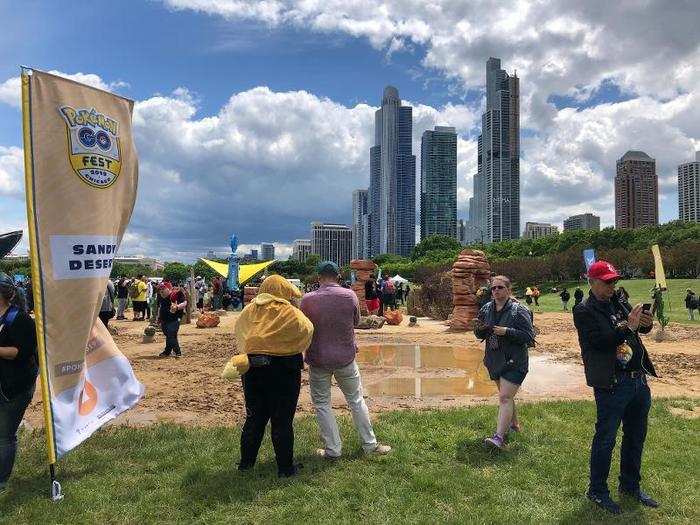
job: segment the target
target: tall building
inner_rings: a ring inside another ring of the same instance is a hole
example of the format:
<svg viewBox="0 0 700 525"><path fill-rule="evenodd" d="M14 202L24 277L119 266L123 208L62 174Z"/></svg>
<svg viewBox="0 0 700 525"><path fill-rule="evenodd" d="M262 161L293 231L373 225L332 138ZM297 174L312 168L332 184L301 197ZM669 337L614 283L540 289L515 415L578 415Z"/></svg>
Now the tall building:
<svg viewBox="0 0 700 525"><path fill-rule="evenodd" d="M470 220L466 220L459 219L457 226L457 239L462 245L466 245L478 242L480 241L480 232L476 226Z"/></svg>
<svg viewBox="0 0 700 525"><path fill-rule="evenodd" d="M305 262L311 253L311 239L297 239L293 241L292 254L291 258L296 260L300 262Z"/></svg>
<svg viewBox="0 0 700 525"><path fill-rule="evenodd" d="M448 235L456 238L457 214L457 135L454 127L448 127L436 126L434 130L427 130L422 134L421 151L420 230L422 239L437 234Z"/></svg>
<svg viewBox="0 0 700 525"><path fill-rule="evenodd" d="M251 249L250 256L251 259L254 260L259 260L258 251L257 249Z"/></svg>
<svg viewBox="0 0 700 525"><path fill-rule="evenodd" d="M700 151L695 152L695 161L682 164L678 166L678 189L679 219L686 222L700 222Z"/></svg>
<svg viewBox="0 0 700 525"><path fill-rule="evenodd" d="M600 217L586 212L585 214L573 215L564 220L563 225L564 231L579 230L593 230L600 231Z"/></svg>
<svg viewBox="0 0 700 525"><path fill-rule="evenodd" d="M375 112L375 135L374 144L370 149L370 186L369 190L370 208L370 256L388 253L408 256L415 245L415 157L412 153L412 107L402 106L397 89L388 85L384 90L381 108Z"/></svg>
<svg viewBox="0 0 700 525"><path fill-rule="evenodd" d="M658 225L658 181L655 160L642 151L635 151L629 150L617 162L617 167L615 181L615 225L617 229L632 229L650 225Z"/></svg>
<svg viewBox="0 0 700 525"><path fill-rule="evenodd" d="M264 261L273 260L275 257L275 251L274 244L270 243L261 243L261 249L260 251L262 260Z"/></svg>
<svg viewBox="0 0 700 525"><path fill-rule="evenodd" d="M365 259L369 257L369 190L355 190L353 193L353 204L352 227L353 242L352 259Z"/></svg>
<svg viewBox="0 0 700 525"><path fill-rule="evenodd" d="M526 222L525 229L523 233L523 237L527 239L534 239L560 233L557 226L547 223Z"/></svg>
<svg viewBox="0 0 700 525"><path fill-rule="evenodd" d="M478 174L475 178L475 200L480 203L477 207L480 214L477 223L484 228L485 242L496 242L506 239L517 239L520 233L520 204L519 79L516 74L510 76L501 67L500 59L490 57L486 65L486 110L482 117L482 133L478 139Z"/></svg>
<svg viewBox="0 0 700 525"><path fill-rule="evenodd" d="M341 266L348 265L352 257L352 230L348 225L326 224L319 222L311 222L311 253L319 256L321 260L330 260Z"/></svg>

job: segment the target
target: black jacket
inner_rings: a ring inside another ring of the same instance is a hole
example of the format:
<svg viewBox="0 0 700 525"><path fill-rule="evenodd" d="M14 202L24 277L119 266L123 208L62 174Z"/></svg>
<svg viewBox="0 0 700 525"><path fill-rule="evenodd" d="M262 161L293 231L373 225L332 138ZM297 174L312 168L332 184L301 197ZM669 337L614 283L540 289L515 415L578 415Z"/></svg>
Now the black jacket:
<svg viewBox="0 0 700 525"><path fill-rule="evenodd" d="M528 369L528 346L534 345L535 336L529 310L525 307L509 299L504 306L501 312L500 326L506 327L506 335L497 337L498 345L498 350L485 348L484 364L490 373L497 375L507 365L513 368ZM496 308L495 303L492 299L482 307L478 315L478 321L475 325L474 332L477 338L484 340L493 335L493 327L496 323Z"/></svg>
<svg viewBox="0 0 700 525"><path fill-rule="evenodd" d="M0 358L0 401L10 400L32 388L36 381L38 373L38 365L36 335L34 321L25 311L19 311L11 324L3 323L4 318L0 323L3 327L0 331L0 346L7 347L15 347L19 350L16 358L11 360Z"/></svg>
<svg viewBox="0 0 700 525"><path fill-rule="evenodd" d="M588 298L574 307L573 312L573 319L578 333L587 384L592 387L605 388L612 388L616 382L615 371L617 347L626 341L634 346L640 347L643 352L642 363L643 369L650 374L657 377L655 370L647 352L639 336L635 333L628 329L617 329L614 325L606 308L606 304L597 300L591 291ZM626 320L631 308L629 303L614 296L611 302L618 318ZM645 328L639 327L639 333L647 333L651 331L651 326Z"/></svg>

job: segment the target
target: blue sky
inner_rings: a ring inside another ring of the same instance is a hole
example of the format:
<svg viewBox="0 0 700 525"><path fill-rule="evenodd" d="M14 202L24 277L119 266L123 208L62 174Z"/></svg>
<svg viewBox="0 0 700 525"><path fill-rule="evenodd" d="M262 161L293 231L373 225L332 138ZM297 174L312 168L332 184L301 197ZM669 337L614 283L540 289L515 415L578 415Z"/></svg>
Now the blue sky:
<svg viewBox="0 0 700 525"><path fill-rule="evenodd" d="M481 18L486 6L435 2L433 8L395 0L360 12L357 2L330 0L319 7L287 0L267 3L187 0L121 2L2 2L0 11L0 228L24 227L23 195L18 186L17 148L22 148L20 114L9 89L20 64L67 74L92 74L98 83L136 100L135 130L141 161L142 191L121 252L153 254L167 259L190 259L210 249L224 249L229 232L237 231L245 247L264 241L276 242L279 254L287 254L292 239L308 237L310 220L350 222L350 191L367 185L371 116L386 84L398 86L401 97L415 106L414 154L419 155L420 132L437 124L456 125L460 134L458 179L460 216L464 216L476 162L475 140L480 124L485 62L489 55L502 57L504 68L521 76L523 137L522 151L523 205L520 219L559 222L570 213L592 211L602 215L604 224L611 224L613 162L628 149L643 149L657 159L661 188L661 216L664 221L677 217L673 170L700 148L697 123L698 37L684 20L699 8L692 2L683 11L652 1L645 11L607 13L556 1L524 9L519 3L514 15L492 9L491 20ZM615 32L621 18L653 27L635 42ZM195 199L191 214L178 213L178 224L160 218L159 210ZM656 23L677 28L674 38L653 31ZM513 34L487 30L489 25L505 24ZM202 217L212 222L206 233L200 230Z"/></svg>

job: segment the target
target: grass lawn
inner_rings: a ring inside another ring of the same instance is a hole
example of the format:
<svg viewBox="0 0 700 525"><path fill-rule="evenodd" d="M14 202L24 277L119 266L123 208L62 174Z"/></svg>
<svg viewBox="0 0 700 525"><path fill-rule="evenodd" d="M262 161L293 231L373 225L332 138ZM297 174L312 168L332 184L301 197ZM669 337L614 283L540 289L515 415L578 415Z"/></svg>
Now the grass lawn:
<svg viewBox="0 0 700 525"><path fill-rule="evenodd" d="M666 307L666 312L672 321L692 325L700 326L700 314L695 311L695 321L688 321L685 305L686 288L691 288L696 294L700 294L700 279L666 279L669 288L668 294L671 304L670 310ZM589 289L586 281L577 282L573 281L564 283L558 283L545 287L539 287L542 294L539 300L541 311L550 312L561 311L561 301L558 294L544 293L552 286L566 286L571 294L569 309L573 304L573 293L576 286L580 286L586 296ZM617 286L623 286L630 295L630 302L633 306L638 303L652 302L650 291L656 282L651 279L621 280Z"/></svg>
<svg viewBox="0 0 700 525"><path fill-rule="evenodd" d="M297 479L278 480L268 437L264 440L259 464L252 472L240 473L234 469L238 454L239 429L187 429L166 424L145 429L113 428L99 433L60 462L59 474L67 498L55 505L44 496L48 486L43 451L43 437L40 432L22 435L19 461L8 492L0 497L0 524L79 523L580 523L698 523L700 519L700 421L672 415L668 407L693 408L696 400L656 400L651 412L645 457L643 487L663 504L658 510L643 509L630 501L623 501L624 514L619 520L593 508L583 495L587 485L588 453L594 420L594 405L589 402L548 402L521 406L520 411L525 431L513 438L508 450L497 454L483 447L482 438L493 431L496 407L487 406L439 411L392 412L378 417L375 426L379 439L396 447L388 457L363 457L348 418L342 418L341 433L346 438L344 459L332 463L310 456L318 441L315 419L307 417L297 421L296 453L306 467ZM617 458L612 466L611 487L616 488Z"/></svg>

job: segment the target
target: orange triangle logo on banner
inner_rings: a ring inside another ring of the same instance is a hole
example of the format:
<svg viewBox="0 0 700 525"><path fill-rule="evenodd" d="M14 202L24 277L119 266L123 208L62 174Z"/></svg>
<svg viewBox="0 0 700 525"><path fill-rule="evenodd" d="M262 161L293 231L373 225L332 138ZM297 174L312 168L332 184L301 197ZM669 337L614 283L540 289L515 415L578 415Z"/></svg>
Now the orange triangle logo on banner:
<svg viewBox="0 0 700 525"><path fill-rule="evenodd" d="M93 385L86 379L83 389L79 397L79 414L82 416L88 416L95 408L98 401L98 396L97 391Z"/></svg>

